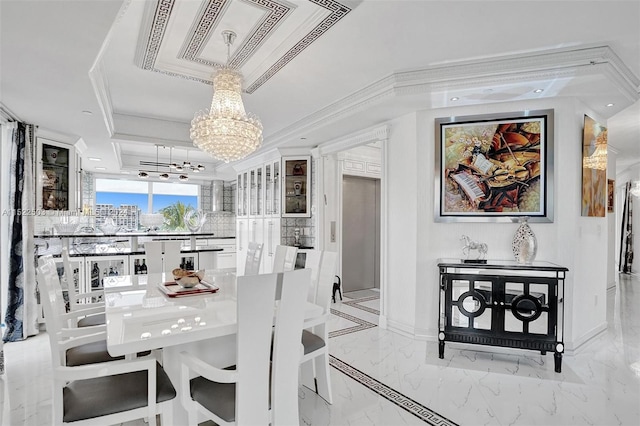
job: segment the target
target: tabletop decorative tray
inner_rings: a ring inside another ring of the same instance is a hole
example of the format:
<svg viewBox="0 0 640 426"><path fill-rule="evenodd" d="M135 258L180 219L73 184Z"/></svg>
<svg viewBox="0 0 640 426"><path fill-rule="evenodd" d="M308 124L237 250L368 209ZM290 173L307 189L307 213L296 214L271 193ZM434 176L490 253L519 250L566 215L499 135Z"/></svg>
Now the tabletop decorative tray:
<svg viewBox="0 0 640 426"><path fill-rule="evenodd" d="M177 297L190 296L200 294L212 293L216 293L219 289L215 284L207 282L208 281L201 280L198 284L193 287L189 288L185 288L181 286L174 281L170 281L158 284L158 286L163 293L169 297Z"/></svg>

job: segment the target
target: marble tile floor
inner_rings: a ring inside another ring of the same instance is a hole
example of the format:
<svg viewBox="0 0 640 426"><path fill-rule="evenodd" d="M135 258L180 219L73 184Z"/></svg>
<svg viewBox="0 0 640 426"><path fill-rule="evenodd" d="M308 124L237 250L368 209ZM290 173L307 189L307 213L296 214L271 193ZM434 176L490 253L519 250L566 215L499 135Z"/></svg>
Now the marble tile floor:
<svg viewBox="0 0 640 426"><path fill-rule="evenodd" d="M621 275L616 287L608 292L608 329L571 355L564 355L562 374L553 372L553 354L542 355L529 351L520 351L512 355L493 352L488 348L464 347L447 344L445 359L438 359L437 343L413 339L378 327L379 298L377 293L368 291L343 295L343 300L333 304L330 330L331 376L334 402L331 406L307 388L301 387L299 393L301 425L402 425L406 424L473 425L640 425L640 277ZM49 348L46 334L4 345L7 370L0 380L1 425L50 425ZM126 426L143 426L141 419Z"/></svg>

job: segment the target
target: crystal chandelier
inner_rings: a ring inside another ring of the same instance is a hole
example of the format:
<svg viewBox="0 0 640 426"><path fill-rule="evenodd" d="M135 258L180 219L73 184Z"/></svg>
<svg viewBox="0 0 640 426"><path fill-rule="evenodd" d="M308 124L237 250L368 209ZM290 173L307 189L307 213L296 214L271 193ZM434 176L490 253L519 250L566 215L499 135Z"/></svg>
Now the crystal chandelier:
<svg viewBox="0 0 640 426"><path fill-rule="evenodd" d="M210 109L197 112L192 120L190 134L193 144L213 157L228 163L245 157L259 148L262 143L262 125L259 119L252 114L246 114L241 96L242 84L242 73L226 65L214 72L213 79L214 93ZM230 55L230 47L237 35L231 31L223 31L222 35L227 46L227 63Z"/></svg>

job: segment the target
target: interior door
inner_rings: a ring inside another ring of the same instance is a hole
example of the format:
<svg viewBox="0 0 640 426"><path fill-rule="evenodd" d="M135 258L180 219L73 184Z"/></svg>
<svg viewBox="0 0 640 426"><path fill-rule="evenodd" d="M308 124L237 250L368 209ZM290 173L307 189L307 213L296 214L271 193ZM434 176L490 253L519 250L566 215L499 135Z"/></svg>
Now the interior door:
<svg viewBox="0 0 640 426"><path fill-rule="evenodd" d="M344 292L375 288L379 288L380 284L379 274L380 270L380 180L353 176L343 176L342 249L342 284Z"/></svg>

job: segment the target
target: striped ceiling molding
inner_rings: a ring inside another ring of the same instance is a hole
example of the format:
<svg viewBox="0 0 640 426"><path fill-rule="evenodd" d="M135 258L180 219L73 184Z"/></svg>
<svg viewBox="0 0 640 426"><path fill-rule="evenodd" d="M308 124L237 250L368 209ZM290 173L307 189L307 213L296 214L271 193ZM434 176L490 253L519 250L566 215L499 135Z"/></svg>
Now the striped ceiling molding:
<svg viewBox="0 0 640 426"><path fill-rule="evenodd" d="M274 32L283 21L289 16L296 6L283 0L208 0L199 10L177 55L179 59L215 68L224 65L202 57L202 52L211 38L220 36L215 31L232 1L241 1L259 8L265 12L263 17L249 30L249 35L245 38L229 60L229 66L238 69L249 60L252 56ZM350 8L334 0L307 0L311 3L328 11L328 15L309 31L270 66L246 88L246 93L253 93L287 64L351 11ZM155 9L151 24L146 28L144 52L137 65L142 69L202 82L208 84L213 84L210 80L161 69L156 66L159 52L167 34L168 25L177 0L156 0Z"/></svg>

